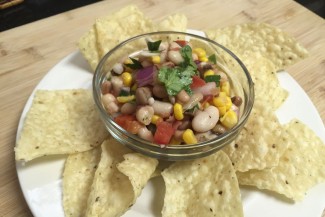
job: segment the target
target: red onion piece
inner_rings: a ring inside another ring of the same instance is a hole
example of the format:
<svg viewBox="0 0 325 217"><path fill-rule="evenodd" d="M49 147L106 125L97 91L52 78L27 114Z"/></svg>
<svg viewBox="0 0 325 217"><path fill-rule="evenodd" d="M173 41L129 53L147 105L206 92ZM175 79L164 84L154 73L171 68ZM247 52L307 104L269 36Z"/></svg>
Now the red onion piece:
<svg viewBox="0 0 325 217"><path fill-rule="evenodd" d="M154 72L156 71L156 67L153 65L146 67L138 70L137 75L136 73L136 78L138 85L138 87L141 87L150 84L154 83L153 82Z"/></svg>

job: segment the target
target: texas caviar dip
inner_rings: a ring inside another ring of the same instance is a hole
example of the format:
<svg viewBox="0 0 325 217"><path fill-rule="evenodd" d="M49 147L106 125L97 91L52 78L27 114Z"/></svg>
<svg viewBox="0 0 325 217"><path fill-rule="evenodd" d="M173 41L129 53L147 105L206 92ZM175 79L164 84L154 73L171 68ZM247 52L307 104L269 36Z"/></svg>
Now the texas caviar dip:
<svg viewBox="0 0 325 217"><path fill-rule="evenodd" d="M192 47L191 43L184 40L178 40L171 42L153 41L147 40L147 48L131 55L125 60L114 65L105 82L102 83L102 102L107 112L114 117L114 121L130 133L135 134L144 139L159 144L193 144L212 139L234 127L238 123L239 109L242 102L241 97L234 95L228 75L218 66L215 54L208 55L205 50L199 47Z"/></svg>

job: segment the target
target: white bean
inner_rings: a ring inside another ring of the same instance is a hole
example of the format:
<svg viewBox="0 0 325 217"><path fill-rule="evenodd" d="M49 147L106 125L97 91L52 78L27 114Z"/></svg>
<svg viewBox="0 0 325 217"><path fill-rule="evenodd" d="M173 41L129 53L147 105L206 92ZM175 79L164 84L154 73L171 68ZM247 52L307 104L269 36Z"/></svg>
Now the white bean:
<svg viewBox="0 0 325 217"><path fill-rule="evenodd" d="M177 95L176 97L178 101L182 102L180 103L185 103L189 101L190 97L186 91L185 90L181 90Z"/></svg>
<svg viewBox="0 0 325 217"><path fill-rule="evenodd" d="M104 106L110 103L111 102L116 102L116 100L115 96L109 93L102 95L102 102L104 105Z"/></svg>
<svg viewBox="0 0 325 217"><path fill-rule="evenodd" d="M141 105L145 105L148 104L149 97L150 99L152 96L151 90L147 87L140 87L136 89L136 93L135 94L136 98L136 102Z"/></svg>
<svg viewBox="0 0 325 217"><path fill-rule="evenodd" d="M170 44L166 42L162 42L159 47L159 49L161 52L160 51L160 56L161 62L165 62L167 57L167 53L169 45Z"/></svg>
<svg viewBox="0 0 325 217"><path fill-rule="evenodd" d="M178 43L174 42L171 42L169 46L169 50L179 50L181 47Z"/></svg>
<svg viewBox="0 0 325 217"><path fill-rule="evenodd" d="M117 104L116 98L112 94L108 93L102 96L102 102L105 108L109 114L113 114L119 111L119 108Z"/></svg>
<svg viewBox="0 0 325 217"><path fill-rule="evenodd" d="M111 82L113 90L113 92L116 96L117 95L120 93L121 89L123 86L123 81L121 77L117 76L112 76L111 78Z"/></svg>
<svg viewBox="0 0 325 217"><path fill-rule="evenodd" d="M143 127L139 129L138 133L137 133L139 137L148 141L152 142L153 140L153 136L152 132L147 129L146 127Z"/></svg>
<svg viewBox="0 0 325 217"><path fill-rule="evenodd" d="M119 107L118 107L117 103L113 102L110 102L107 106L106 108L109 114L113 114L118 112L119 111Z"/></svg>
<svg viewBox="0 0 325 217"><path fill-rule="evenodd" d="M184 60L179 51L169 50L171 51L168 51L167 55L169 60L176 64L177 65L184 61Z"/></svg>
<svg viewBox="0 0 325 217"><path fill-rule="evenodd" d="M172 104L168 102L164 102L156 100L155 101L152 105L152 106L154 110L154 114L158 115L164 118L166 118L170 116L173 110L173 106Z"/></svg>
<svg viewBox="0 0 325 217"><path fill-rule="evenodd" d="M152 117L154 114L154 110L152 106L143 106L139 108L136 112L136 117L139 122L144 124L145 125L149 125L151 122Z"/></svg>
<svg viewBox="0 0 325 217"><path fill-rule="evenodd" d="M201 133L206 132L212 129L217 123L219 119L219 113L218 109L214 106L210 106L200 112L197 112L194 117L192 121L192 128L197 132Z"/></svg>
<svg viewBox="0 0 325 217"><path fill-rule="evenodd" d="M148 104L151 105L155 102L155 99L152 97L151 96L148 100Z"/></svg>
<svg viewBox="0 0 325 217"><path fill-rule="evenodd" d="M121 113L124 114L132 114L136 112L136 104L132 103L126 103L122 105L121 109Z"/></svg>
<svg viewBox="0 0 325 217"><path fill-rule="evenodd" d="M118 63L114 64L114 65L112 69L116 74L121 74L124 70L123 65L121 63Z"/></svg>
<svg viewBox="0 0 325 217"><path fill-rule="evenodd" d="M101 86L101 90L102 94L106 94L110 92L112 88L111 82L110 81L107 81L103 82Z"/></svg>

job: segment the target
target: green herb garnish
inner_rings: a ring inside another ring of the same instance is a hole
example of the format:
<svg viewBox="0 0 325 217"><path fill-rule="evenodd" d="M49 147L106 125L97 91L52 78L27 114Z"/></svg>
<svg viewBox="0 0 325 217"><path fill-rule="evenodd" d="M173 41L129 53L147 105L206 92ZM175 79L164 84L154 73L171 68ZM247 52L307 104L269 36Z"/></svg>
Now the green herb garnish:
<svg viewBox="0 0 325 217"><path fill-rule="evenodd" d="M129 96L130 94L130 92L126 90L121 89L120 94L119 92L119 96Z"/></svg>
<svg viewBox="0 0 325 217"><path fill-rule="evenodd" d="M147 42L147 46L149 51L153 52L157 52L159 51L159 47L161 43L161 40L159 40L154 42L148 41Z"/></svg>
<svg viewBox="0 0 325 217"><path fill-rule="evenodd" d="M181 56L182 56L184 60L185 61L180 64L181 67L185 68L189 66L193 68L193 70L196 70L197 69L197 65L196 64L193 60L192 55L192 50L190 46L188 45L185 46L180 49Z"/></svg>
<svg viewBox="0 0 325 217"><path fill-rule="evenodd" d="M214 54L213 54L209 56L208 59L209 61L215 64L217 63L216 55Z"/></svg>
<svg viewBox="0 0 325 217"><path fill-rule="evenodd" d="M204 78L205 82L215 82L217 87L220 85L220 81L221 77L220 75L211 75L207 76Z"/></svg>
<svg viewBox="0 0 325 217"><path fill-rule="evenodd" d="M159 70L158 79L163 83L164 83L168 94L173 96L178 94L181 90L186 89L188 89L190 84L192 83L192 75L194 75L194 73L192 74L188 73L184 74L182 73L183 69L179 67L171 68L163 67Z"/></svg>
<svg viewBox="0 0 325 217"><path fill-rule="evenodd" d="M164 83L165 86L168 94L173 96L178 94L181 90L185 90L188 94L192 95L192 92L190 88L190 84L192 83L192 76L196 74L197 72L197 67L195 63L192 58L192 50L190 46L186 45L180 49L180 52L184 60L180 65L173 68L162 67L159 71L158 78L160 82Z"/></svg>
<svg viewBox="0 0 325 217"><path fill-rule="evenodd" d="M129 57L133 63L131 64L125 64L126 66L132 69L139 69L143 68L143 65L142 67L141 62L133 58Z"/></svg>

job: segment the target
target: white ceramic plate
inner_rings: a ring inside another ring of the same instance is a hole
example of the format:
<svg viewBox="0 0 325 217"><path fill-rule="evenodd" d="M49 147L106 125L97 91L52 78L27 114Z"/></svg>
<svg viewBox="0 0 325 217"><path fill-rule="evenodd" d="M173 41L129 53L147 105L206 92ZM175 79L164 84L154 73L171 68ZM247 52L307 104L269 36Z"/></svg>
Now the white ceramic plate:
<svg viewBox="0 0 325 217"><path fill-rule="evenodd" d="M19 181L25 198L32 212L35 217L63 217L64 215L62 204L62 174L64 163L66 156L49 156L36 159L24 165L20 163L16 165ZM258 217L262 216L267 217L320 217L322 212L325 207L325 183L318 185L310 190L302 202L294 203L282 199L275 194L270 193L257 190L254 188L241 188L245 217ZM30 97L23 111L19 124L17 134L17 138L19 137L25 116L31 105L35 90L40 89L47 89L51 90L60 89L87 88L91 88L92 77L87 63L79 52L75 52L65 58L61 61L52 69L47 74L38 85ZM287 72L282 72L278 74L281 85L290 92L290 96L277 112L277 115L281 123L287 123L293 118L297 118L309 126L325 143L325 129L321 119L316 109L304 91ZM160 212L163 204L164 190L164 184L161 177L157 177L149 182L133 207L122 217L142 217L161 216Z"/></svg>

